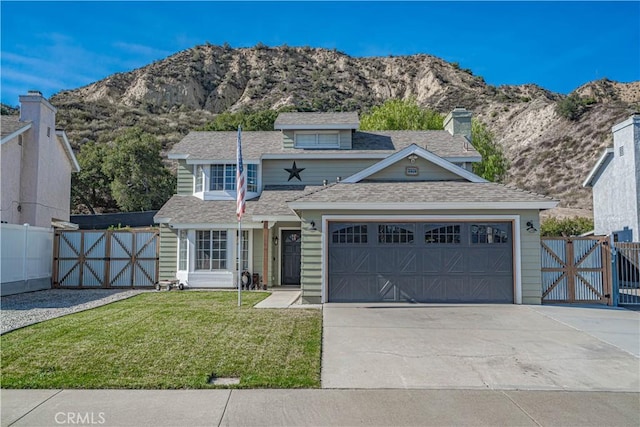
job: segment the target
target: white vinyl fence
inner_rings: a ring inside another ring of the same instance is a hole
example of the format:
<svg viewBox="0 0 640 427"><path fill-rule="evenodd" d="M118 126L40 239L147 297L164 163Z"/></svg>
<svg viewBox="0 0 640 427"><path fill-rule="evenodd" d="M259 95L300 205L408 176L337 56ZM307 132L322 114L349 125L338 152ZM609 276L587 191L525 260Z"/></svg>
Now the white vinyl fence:
<svg viewBox="0 0 640 427"><path fill-rule="evenodd" d="M26 225L0 224L0 295L6 295L51 288L51 284L54 234L53 229Z"/></svg>

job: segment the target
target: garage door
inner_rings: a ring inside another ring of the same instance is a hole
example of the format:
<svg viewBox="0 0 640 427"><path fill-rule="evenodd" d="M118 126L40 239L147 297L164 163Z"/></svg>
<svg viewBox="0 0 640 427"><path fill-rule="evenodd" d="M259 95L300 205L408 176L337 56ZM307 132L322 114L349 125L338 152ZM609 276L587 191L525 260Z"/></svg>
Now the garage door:
<svg viewBox="0 0 640 427"><path fill-rule="evenodd" d="M407 223L333 222L329 225L328 264L328 300L333 302L405 301L426 302L490 302L513 303L513 243L511 223L481 223L459 222L444 223L416 222Z"/></svg>

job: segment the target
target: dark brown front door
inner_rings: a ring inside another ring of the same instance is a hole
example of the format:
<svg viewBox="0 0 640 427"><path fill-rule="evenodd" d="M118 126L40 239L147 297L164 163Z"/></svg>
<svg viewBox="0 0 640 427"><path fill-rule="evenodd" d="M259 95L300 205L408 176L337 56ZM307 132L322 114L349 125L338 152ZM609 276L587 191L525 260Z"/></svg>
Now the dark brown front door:
<svg viewBox="0 0 640 427"><path fill-rule="evenodd" d="M301 237L300 230L282 230L282 285L300 285L301 259Z"/></svg>

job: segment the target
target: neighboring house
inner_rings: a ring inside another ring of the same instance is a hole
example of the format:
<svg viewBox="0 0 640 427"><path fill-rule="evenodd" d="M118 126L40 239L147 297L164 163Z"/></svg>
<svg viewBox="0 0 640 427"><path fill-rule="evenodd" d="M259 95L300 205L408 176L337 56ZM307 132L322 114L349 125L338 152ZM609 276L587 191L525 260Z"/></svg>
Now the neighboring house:
<svg viewBox="0 0 640 427"><path fill-rule="evenodd" d="M595 234L604 235L614 234L614 238L626 241L640 241L640 114L636 113L632 115L626 120L613 126L613 147L607 148L599 159L587 178L584 182L583 186L592 188L593 198L593 207Z"/></svg>
<svg viewBox="0 0 640 427"><path fill-rule="evenodd" d="M63 130L56 130L55 123L56 109L38 91L31 91L26 95L20 97L20 116L1 116L1 182L0 219L2 223L49 227L68 223L70 215L71 173L79 171L79 166L66 135Z"/></svg>
<svg viewBox="0 0 640 427"><path fill-rule="evenodd" d="M356 113L280 113L275 123L275 131L242 133L243 162L248 173L247 211L243 219L243 269L260 275L261 282L270 286L300 286L304 303L359 301L487 302L540 304L541 298L539 211L557 205L553 199L486 181L471 172L473 163L482 159L471 143L471 113L458 107L445 118L445 131L358 131L359 121ZM169 158L178 160L177 195L173 196L154 217L160 225L160 276L164 279L176 277L191 287L235 287L237 227L235 208L236 132L191 132L169 152Z"/></svg>
<svg viewBox="0 0 640 427"><path fill-rule="evenodd" d="M1 160L0 177L1 190L0 195L0 295L5 295L50 288L53 253L53 227L73 227L69 222L70 215L71 173L79 171L79 166L65 133L55 128L56 109L38 91L31 91L26 95L20 97L20 116L0 116L1 122L0 156Z"/></svg>

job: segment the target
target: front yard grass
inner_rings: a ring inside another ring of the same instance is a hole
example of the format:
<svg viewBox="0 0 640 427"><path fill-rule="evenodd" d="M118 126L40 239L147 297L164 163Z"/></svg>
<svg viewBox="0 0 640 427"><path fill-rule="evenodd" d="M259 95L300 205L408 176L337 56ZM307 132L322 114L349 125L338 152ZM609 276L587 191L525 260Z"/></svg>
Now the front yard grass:
<svg viewBox="0 0 640 427"><path fill-rule="evenodd" d="M163 389L216 387L207 383L210 376L240 378L239 388L297 388L320 387L321 330L322 316L318 309L253 309L253 305L266 297L265 293L243 293L243 306L237 308L237 292L175 292L147 293L87 311L51 320L5 334L0 339L2 388L138 388Z"/></svg>

